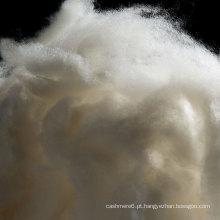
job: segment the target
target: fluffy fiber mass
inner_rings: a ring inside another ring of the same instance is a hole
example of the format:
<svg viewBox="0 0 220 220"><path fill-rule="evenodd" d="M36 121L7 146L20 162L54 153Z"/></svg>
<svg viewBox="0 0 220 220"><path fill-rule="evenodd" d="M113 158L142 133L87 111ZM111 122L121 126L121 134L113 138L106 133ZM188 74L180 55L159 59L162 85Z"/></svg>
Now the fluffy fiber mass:
<svg viewBox="0 0 220 220"><path fill-rule="evenodd" d="M219 149L220 109L220 64L217 56L179 30L169 21L162 16L157 15L157 9L141 6L106 12L98 12L94 10L91 2L76 0L67 0L52 21L50 26L44 30L35 38L22 43L17 43L11 40L2 40L0 49L3 59L0 68L0 220L142 220L146 219L153 220L215 220L220 218L219 204L220 200L220 153ZM211 204L211 209L106 209L107 204Z"/></svg>

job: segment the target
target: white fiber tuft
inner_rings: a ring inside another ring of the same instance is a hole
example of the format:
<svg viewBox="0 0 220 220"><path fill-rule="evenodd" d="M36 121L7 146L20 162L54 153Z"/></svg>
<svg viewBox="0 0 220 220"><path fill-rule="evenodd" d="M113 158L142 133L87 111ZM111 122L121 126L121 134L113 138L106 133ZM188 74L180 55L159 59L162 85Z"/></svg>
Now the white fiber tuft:
<svg viewBox="0 0 220 220"><path fill-rule="evenodd" d="M218 207L220 200L220 151L219 146L220 116L220 65L219 58L185 34L163 16L157 16L157 9L144 6L105 12L94 11L92 1L67 0L53 19L50 25L35 38L19 44L6 38L1 41L0 51L3 58L0 69L0 219L5 220L114 220L168 220L172 219L185 220L203 219L215 220L220 218L220 211ZM174 205L178 204L211 205L211 209L146 209L123 209L105 208L112 204L167 204ZM155 14L155 16L144 16L143 12Z"/></svg>

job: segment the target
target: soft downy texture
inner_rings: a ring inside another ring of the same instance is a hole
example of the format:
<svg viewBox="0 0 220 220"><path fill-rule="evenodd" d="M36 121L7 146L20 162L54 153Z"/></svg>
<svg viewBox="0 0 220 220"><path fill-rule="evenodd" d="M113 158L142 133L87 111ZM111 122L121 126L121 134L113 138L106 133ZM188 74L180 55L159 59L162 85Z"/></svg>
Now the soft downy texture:
<svg viewBox="0 0 220 220"><path fill-rule="evenodd" d="M19 43L6 39L1 41L1 52L3 59L0 68L0 220L111 220L162 220L203 220L217 220L220 216L218 206L220 198L219 185L220 181L219 162L220 64L217 56L176 28L174 24L161 16L153 16L159 10L146 6L140 6L105 12L96 12L91 1L67 0L51 21L51 25L38 34L35 38ZM106 204L211 204L211 209L138 209L106 209ZM142 16L144 11L152 16Z"/></svg>

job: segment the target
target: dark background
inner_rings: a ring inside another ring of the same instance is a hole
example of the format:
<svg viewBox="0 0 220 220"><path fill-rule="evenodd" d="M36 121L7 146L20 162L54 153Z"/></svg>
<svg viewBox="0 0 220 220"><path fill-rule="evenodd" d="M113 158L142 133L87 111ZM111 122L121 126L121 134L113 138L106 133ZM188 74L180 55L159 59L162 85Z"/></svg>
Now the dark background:
<svg viewBox="0 0 220 220"><path fill-rule="evenodd" d="M177 18L181 20L183 24L183 29L200 42L202 42L211 50L218 54L220 50L219 16L219 12L218 1L206 1L206 2L199 0L130 0L117 0L113 1L109 0L97 0L94 7L98 10L106 10L119 7L120 6L130 6L134 4L147 4L160 7L167 10L171 14L173 18ZM50 16L59 10L60 6L64 0L1 0L0 7L0 38L12 38L18 41L34 36L40 29L48 24Z"/></svg>

